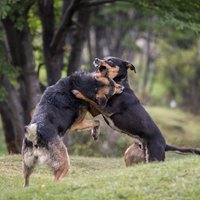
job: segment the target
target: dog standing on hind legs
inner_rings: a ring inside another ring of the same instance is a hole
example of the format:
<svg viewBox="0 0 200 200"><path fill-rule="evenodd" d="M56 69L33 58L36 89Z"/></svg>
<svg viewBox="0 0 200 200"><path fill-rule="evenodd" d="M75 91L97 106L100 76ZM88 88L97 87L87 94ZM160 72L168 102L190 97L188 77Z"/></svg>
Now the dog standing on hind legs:
<svg viewBox="0 0 200 200"><path fill-rule="evenodd" d="M85 95L78 91L77 90L75 95L79 98L84 100L88 102L96 108L100 112L96 114L102 114L105 120L110 127L117 130L129 135L129 136L139 138L144 141L147 147L148 151L148 162L159 161L165 161L165 151L174 151L184 153L189 153L200 154L200 150L191 148L180 148L172 146L167 144L164 137L154 121L145 109L141 104L139 100L129 86L127 72L128 69L136 71L134 66L130 63L119 58L113 57L105 57L104 59L100 59L96 58L94 61L94 65L98 70L102 77L108 77L124 87L123 93L119 95L115 95L110 98L104 108L100 107L94 102L84 96Z"/></svg>
<svg viewBox="0 0 200 200"><path fill-rule="evenodd" d="M69 158L67 150L61 138L63 136L67 129L74 130L93 130L94 138L99 132L99 121L95 120L84 120L87 111L91 107L88 103L75 97L72 91L77 89L83 92L87 96L98 104L105 106L108 99L115 94L121 93L123 89L120 84L116 84L113 80L103 77L96 78L96 74L88 73L83 73L79 72L60 80L54 85L47 88L42 96L40 101L37 106L34 114L29 125L25 127L25 135L22 148L24 181L24 186L28 186L30 176L37 164L44 163L52 169L54 173L55 181L59 181L62 179L69 169Z"/></svg>
<svg viewBox="0 0 200 200"><path fill-rule="evenodd" d="M31 138L25 138L23 141L22 151L23 161L24 184L24 187L29 185L29 178L30 176L37 164L41 164L45 163L52 170L54 174L54 180L56 181L60 181L65 175L68 171L70 166L70 162L68 152L66 147L62 140L62 139L59 135L55 136L56 137L52 137L45 145L40 144L37 140L37 138L34 139L36 140L31 140ZM29 132L31 132L35 129L36 131L37 126L36 124L32 124L27 128L26 132L32 134Z"/></svg>

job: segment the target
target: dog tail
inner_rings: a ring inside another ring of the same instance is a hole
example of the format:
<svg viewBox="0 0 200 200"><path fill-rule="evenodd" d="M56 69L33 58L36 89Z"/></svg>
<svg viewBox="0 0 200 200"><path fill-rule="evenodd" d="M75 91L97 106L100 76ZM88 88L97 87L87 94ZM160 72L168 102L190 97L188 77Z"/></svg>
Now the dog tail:
<svg viewBox="0 0 200 200"><path fill-rule="evenodd" d="M37 125L38 124L34 123L32 124L31 124L27 126L25 126L25 137L34 144L37 143Z"/></svg>
<svg viewBox="0 0 200 200"><path fill-rule="evenodd" d="M167 144L165 150L166 151L175 151L177 153L187 154L188 153L192 154L196 154L200 155L200 149L188 148L180 148L173 146Z"/></svg>

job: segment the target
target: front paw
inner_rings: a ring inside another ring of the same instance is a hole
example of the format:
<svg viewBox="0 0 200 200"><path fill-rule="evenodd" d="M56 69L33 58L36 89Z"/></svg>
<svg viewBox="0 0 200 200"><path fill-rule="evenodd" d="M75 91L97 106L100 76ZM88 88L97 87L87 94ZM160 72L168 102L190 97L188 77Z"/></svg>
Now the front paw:
<svg viewBox="0 0 200 200"><path fill-rule="evenodd" d="M77 90L73 90L71 91L76 98L78 98L82 99L83 97L82 93L79 91Z"/></svg>
<svg viewBox="0 0 200 200"><path fill-rule="evenodd" d="M94 127L91 131L91 136L92 136L94 140L98 140L98 138L100 134L100 128L98 127Z"/></svg>

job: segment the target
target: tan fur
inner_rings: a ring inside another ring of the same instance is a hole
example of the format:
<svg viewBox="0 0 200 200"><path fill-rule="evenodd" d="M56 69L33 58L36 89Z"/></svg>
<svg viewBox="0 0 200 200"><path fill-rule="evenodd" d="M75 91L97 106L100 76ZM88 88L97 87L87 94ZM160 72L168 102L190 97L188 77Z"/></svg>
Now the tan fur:
<svg viewBox="0 0 200 200"><path fill-rule="evenodd" d="M54 180L57 181L61 181L61 180L65 175L68 171L70 166L70 162L68 152L62 140L58 135L53 142L48 145L48 151L46 148L42 147L37 147L22 149L23 163L24 184L24 186L28 186L29 184L29 178L30 176L37 164L47 164L48 167L53 170L54 176Z"/></svg>
<svg viewBox="0 0 200 200"><path fill-rule="evenodd" d="M145 163L146 161L146 149L144 145L144 143L143 145L140 141L136 141L130 146L129 146L125 152L124 157L125 163L127 167L130 166L140 163Z"/></svg>
<svg viewBox="0 0 200 200"><path fill-rule="evenodd" d="M84 119L87 112L87 109L84 107L80 107L79 114L78 118L76 120L72 125L70 128L71 131L82 131L91 130L91 134L92 136L95 140L98 139L100 132L100 124L99 120L88 120Z"/></svg>
<svg viewBox="0 0 200 200"><path fill-rule="evenodd" d="M99 62L99 65L104 66L108 69L108 74L109 72L108 77L110 77L112 79L116 77L118 73L119 69L119 66L112 67L103 60L99 59L98 58ZM106 72L102 72L101 75L102 76L104 77L106 75L104 73Z"/></svg>
<svg viewBox="0 0 200 200"><path fill-rule="evenodd" d="M80 110L79 115L75 122L74 122L70 128L70 130L74 131L91 130L91 134L95 140L96 139L97 139L100 133L100 122L97 120L85 120L84 118L86 114L87 110L85 107L81 107ZM113 80L114 87L115 87L113 92L112 94L108 94L110 93L110 80L109 82L108 78L102 77L99 76L99 73L93 73L93 75L97 80L102 82L104 85L104 87L103 87L97 92L96 97L97 100L102 98L107 99L107 95L109 95L111 96L115 94L120 94L122 91L122 87L121 85L116 83ZM82 95L79 91L75 90L73 90L72 93L78 98L79 98L78 96L79 92L82 97L85 95ZM95 103L94 103L95 105L97 104Z"/></svg>
<svg viewBox="0 0 200 200"><path fill-rule="evenodd" d="M96 99L104 97L106 96L104 95L109 93L109 88L105 87L101 89L100 89L96 95Z"/></svg>
<svg viewBox="0 0 200 200"><path fill-rule="evenodd" d="M97 80L102 82L104 85L109 86L110 86L110 82L109 82L108 78L102 77L98 77L98 74L96 77Z"/></svg>

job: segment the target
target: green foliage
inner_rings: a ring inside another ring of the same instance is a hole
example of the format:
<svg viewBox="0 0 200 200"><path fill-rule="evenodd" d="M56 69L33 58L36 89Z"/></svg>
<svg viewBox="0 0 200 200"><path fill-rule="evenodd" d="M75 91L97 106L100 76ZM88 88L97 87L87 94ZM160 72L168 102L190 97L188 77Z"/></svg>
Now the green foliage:
<svg viewBox="0 0 200 200"><path fill-rule="evenodd" d="M150 13L156 15L158 15L160 20L162 21L163 25L172 25L177 29L184 30L182 29L187 29L192 30L199 33L200 29L200 12L199 14L200 6L200 2L197 0L188 1L184 0L183 1L177 0L167 0L169 1L164 0L154 1L142 0L140 1L128 1L131 2L134 6L134 7L144 12Z"/></svg>
<svg viewBox="0 0 200 200"><path fill-rule="evenodd" d="M1 0L0 3L0 20L2 20L6 18L7 17L9 17L12 22L14 22L15 26L18 30L22 30L23 29L23 25L25 22L25 20L28 9L34 2L33 0L26 0L22 1L18 0Z"/></svg>
<svg viewBox="0 0 200 200"><path fill-rule="evenodd" d="M42 28L42 26L40 18L39 19L37 7L36 5L33 5L29 11L28 14L28 22L31 33L34 36L40 36Z"/></svg>
<svg viewBox="0 0 200 200"><path fill-rule="evenodd" d="M62 14L61 9L62 11L62 5L64 1L54 1L54 8L55 20L55 24L58 25L60 24L60 19L61 21Z"/></svg>
<svg viewBox="0 0 200 200"><path fill-rule="evenodd" d="M31 175L30 187L22 188L23 179L22 176L21 157L17 156L6 156L0 158L0 166L1 170L0 179L0 190L1 188L0 198L5 200L10 199L24 200L27 199L45 199L52 200L56 199L65 200L63 199L75 200L79 199L86 200L92 200L96 199L103 200L109 200L111 199L120 200L124 199L129 200L138 200L173 199L180 200L184 199L191 200L198 200L200 195L199 174L200 166L199 168L200 160L199 156L188 156L178 155L175 157L170 157L165 163L142 164L132 167L127 168L124 166L123 159L103 158L71 157L71 168L68 174L61 183L53 183L52 176L46 168L42 167Z"/></svg>
<svg viewBox="0 0 200 200"><path fill-rule="evenodd" d="M199 69L199 64L198 66L199 61L197 49L195 44L195 46L191 46L193 43L192 42L188 42L187 47L188 45L192 47L188 48L180 48L176 45L173 46L168 43L161 41L159 45L160 51L161 49L160 56L156 61L156 66L158 67L159 71L159 80L166 89L167 93L170 98L173 98L180 102L184 101L184 96L190 93L191 89L193 86L196 74ZM175 43L179 43L178 39ZM181 45L184 46L184 45L181 41ZM198 88L198 85L194 86Z"/></svg>
<svg viewBox="0 0 200 200"><path fill-rule="evenodd" d="M14 6L21 0L1 0L0 3L0 19L2 19L6 18L13 8L13 6Z"/></svg>

